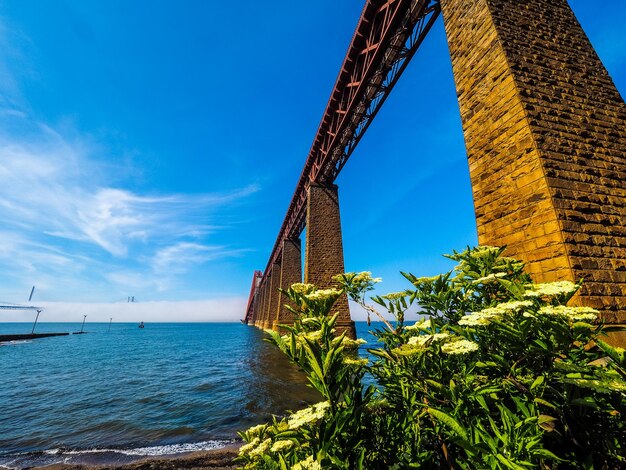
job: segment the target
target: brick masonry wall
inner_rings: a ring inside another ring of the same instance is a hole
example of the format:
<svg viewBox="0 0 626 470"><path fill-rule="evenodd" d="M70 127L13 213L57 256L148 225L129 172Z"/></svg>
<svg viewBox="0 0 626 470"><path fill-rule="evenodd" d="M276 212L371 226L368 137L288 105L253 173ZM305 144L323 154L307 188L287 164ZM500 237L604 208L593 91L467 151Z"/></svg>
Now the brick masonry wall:
<svg viewBox="0 0 626 470"><path fill-rule="evenodd" d="M277 317L279 303L280 293L278 289L280 285L281 271L281 265L275 262L272 266L272 271L270 293L270 299L268 307L268 316L264 328L268 329L272 329Z"/></svg>
<svg viewBox="0 0 626 470"><path fill-rule="evenodd" d="M441 0L465 136L480 244L508 245L508 253L525 261L535 282L586 278L578 301L602 310L605 320L616 323L626 323L626 105L565 0Z"/></svg>
<svg viewBox="0 0 626 470"><path fill-rule="evenodd" d="M266 320L267 305L268 299L268 286L270 282L270 278L268 276L262 286L261 309L259 317L256 326L261 327L259 328L264 328L264 324Z"/></svg>
<svg viewBox="0 0 626 470"><path fill-rule="evenodd" d="M302 282L302 270L301 243L301 239L288 239L283 242L281 261L280 288L286 290L293 284ZM278 325L292 325L294 320L293 313L285 307L289 300L280 293L278 304L278 314L273 326L273 330L278 330Z"/></svg>
<svg viewBox="0 0 626 470"><path fill-rule="evenodd" d="M332 276L345 272L344 264L339 204L337 186L326 187L311 184L308 194L306 224L307 230L306 237L304 282L314 284L320 288L334 287ZM355 328L350 316L347 296L344 295L337 300L333 310L340 313L337 324L338 332L348 331L350 337L355 338Z"/></svg>

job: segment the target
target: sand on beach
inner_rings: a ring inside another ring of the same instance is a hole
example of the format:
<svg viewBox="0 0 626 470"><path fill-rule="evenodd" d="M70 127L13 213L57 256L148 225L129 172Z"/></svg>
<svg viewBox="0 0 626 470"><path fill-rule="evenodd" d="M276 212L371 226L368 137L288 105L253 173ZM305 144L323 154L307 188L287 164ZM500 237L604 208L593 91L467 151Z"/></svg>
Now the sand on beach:
<svg viewBox="0 0 626 470"><path fill-rule="evenodd" d="M162 456L158 458L146 458L130 463L122 465L95 465L73 464L55 464L36 468L42 470L88 470L92 469L103 470L176 470L180 469L193 470L202 470L206 469L217 470L229 470L238 468L232 461L237 456L239 445L226 446L228 447L207 451L200 451L182 455L174 456Z"/></svg>

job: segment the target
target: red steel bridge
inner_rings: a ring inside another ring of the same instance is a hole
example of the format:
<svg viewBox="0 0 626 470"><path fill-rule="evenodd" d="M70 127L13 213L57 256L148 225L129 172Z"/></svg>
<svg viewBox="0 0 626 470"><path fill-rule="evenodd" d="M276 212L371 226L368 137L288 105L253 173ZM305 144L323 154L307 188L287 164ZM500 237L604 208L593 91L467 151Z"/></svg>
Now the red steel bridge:
<svg viewBox="0 0 626 470"><path fill-rule="evenodd" d="M332 285L332 276L344 271L338 192L333 183L436 20L442 12L464 133L480 245L506 246L508 255L521 259L535 282L586 279L575 301L600 310L604 322L626 324L626 105L566 0L367 0L322 118L264 272L255 272L244 322L268 329L293 321L278 292L301 280L325 288ZM337 331L354 331L346 298L340 298L333 308L339 313ZM307 227L304 270L302 266L300 234ZM626 332L620 343L626 345Z"/></svg>
<svg viewBox="0 0 626 470"><path fill-rule="evenodd" d="M255 286L263 282L270 268L281 256L282 243L286 239L298 237L304 229L308 188L311 183L332 184L338 175L434 23L440 12L439 2L431 0L368 0L365 5L310 150L264 273L260 276L256 272L244 322L248 323L252 315Z"/></svg>

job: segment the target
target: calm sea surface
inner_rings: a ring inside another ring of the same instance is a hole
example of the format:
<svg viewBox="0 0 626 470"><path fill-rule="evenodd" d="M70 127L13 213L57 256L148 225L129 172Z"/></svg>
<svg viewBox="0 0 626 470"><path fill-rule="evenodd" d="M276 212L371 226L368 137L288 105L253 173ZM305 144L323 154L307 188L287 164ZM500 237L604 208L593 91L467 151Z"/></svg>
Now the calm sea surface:
<svg viewBox="0 0 626 470"><path fill-rule="evenodd" d="M306 386L306 379L273 347L262 340L265 334L256 328L234 323L173 323L147 324L143 330L130 323L107 324L87 323L84 334L0 344L0 467L17 468L61 462L84 463L127 462L142 456L170 454L221 447L236 439L236 431L261 422L269 417L319 400L317 394ZM80 324L60 323L40 323L36 333L80 331ZM30 333L32 324L0 323L0 334ZM359 336L372 342L366 323L356 323Z"/></svg>

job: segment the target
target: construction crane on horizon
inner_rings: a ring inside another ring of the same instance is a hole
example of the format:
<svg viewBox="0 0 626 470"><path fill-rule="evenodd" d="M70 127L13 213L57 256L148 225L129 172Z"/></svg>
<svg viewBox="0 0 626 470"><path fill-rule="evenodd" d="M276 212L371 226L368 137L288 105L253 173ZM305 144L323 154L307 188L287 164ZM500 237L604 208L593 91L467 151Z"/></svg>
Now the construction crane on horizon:
<svg viewBox="0 0 626 470"><path fill-rule="evenodd" d="M3 305L0 305L0 310L36 310L37 314L32 329L31 334L33 334L40 314L43 309L44 308L31 305L22 305L5 302ZM29 295L28 302L31 302L35 290L35 286L33 286Z"/></svg>

